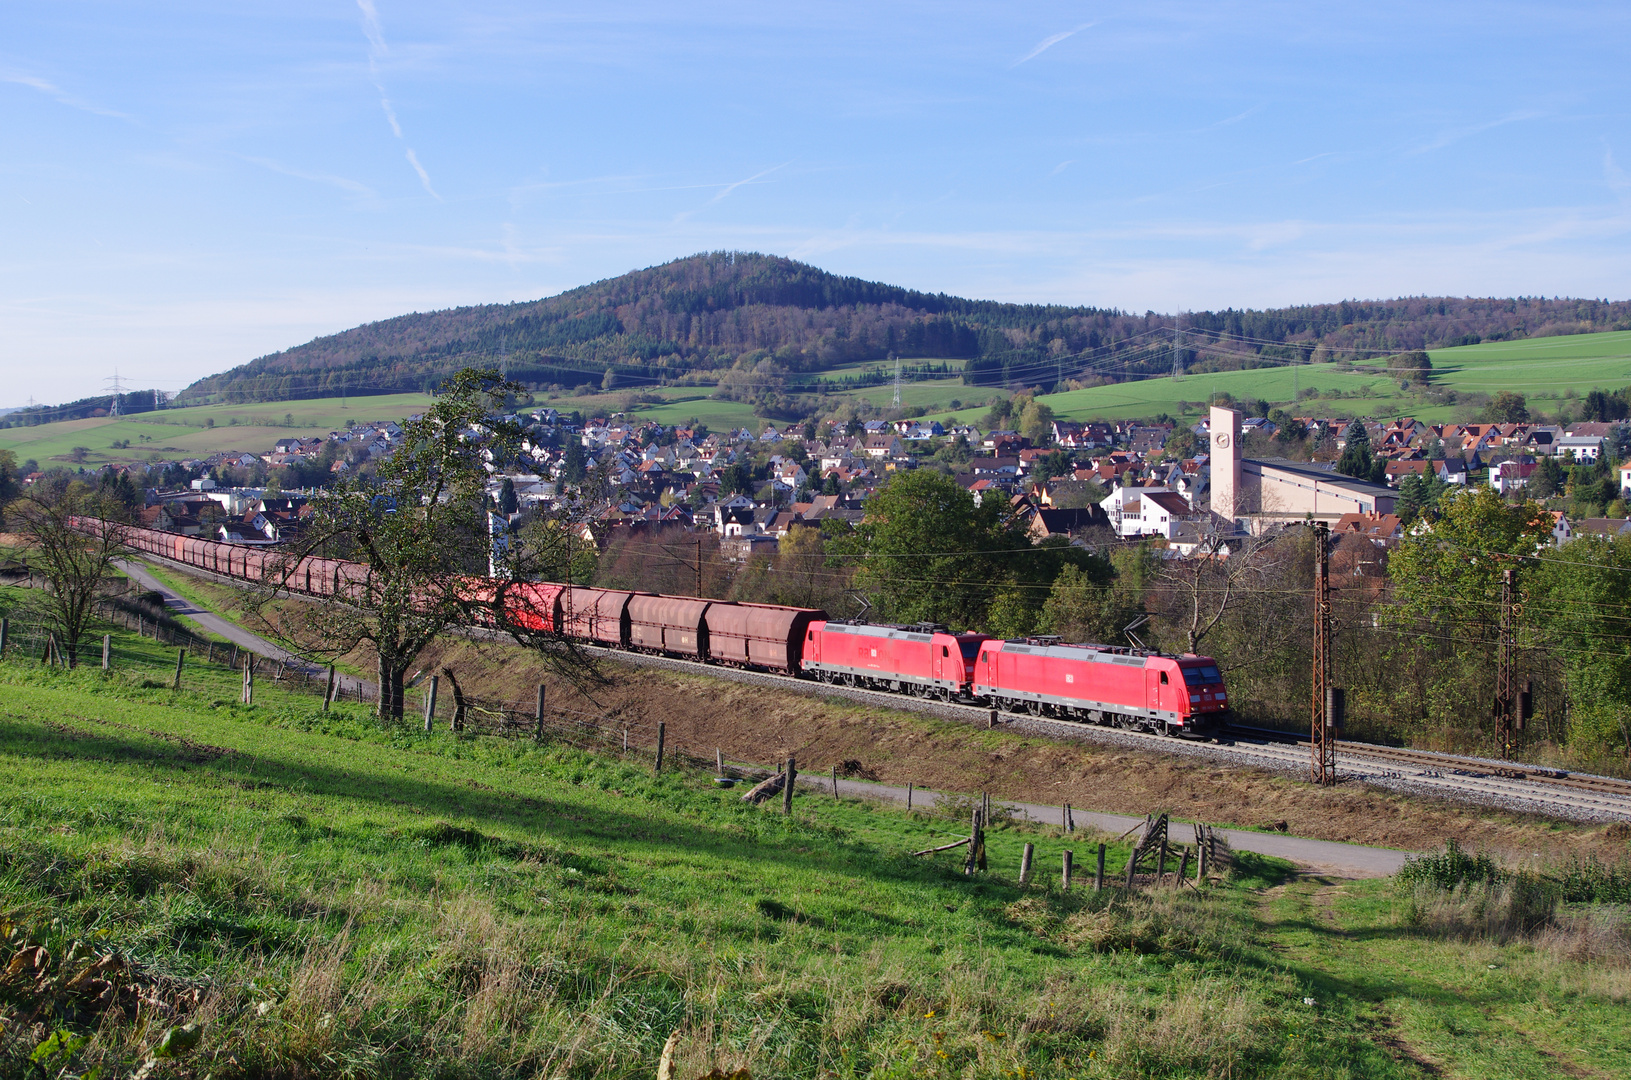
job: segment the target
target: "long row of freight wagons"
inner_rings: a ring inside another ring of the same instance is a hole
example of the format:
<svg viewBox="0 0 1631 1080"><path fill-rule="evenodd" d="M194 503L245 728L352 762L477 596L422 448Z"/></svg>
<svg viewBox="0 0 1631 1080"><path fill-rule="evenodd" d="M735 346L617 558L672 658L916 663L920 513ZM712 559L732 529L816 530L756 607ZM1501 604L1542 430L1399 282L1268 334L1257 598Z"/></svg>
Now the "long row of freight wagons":
<svg viewBox="0 0 1631 1080"><path fill-rule="evenodd" d="M512 620L533 629L607 646L771 671L833 683L950 700L971 700L994 707L1170 734L1209 735L1227 719L1230 703L1216 662L1201 656L1173 656L1114 647L1039 641L1008 641L981 634L947 632L942 628L840 622L820 610L545 583L506 586L504 602ZM268 550L143 529L126 529L128 541L136 549L216 573L258 582L276 556ZM285 587L313 595L363 596L369 576L366 564L311 557L297 563Z"/></svg>

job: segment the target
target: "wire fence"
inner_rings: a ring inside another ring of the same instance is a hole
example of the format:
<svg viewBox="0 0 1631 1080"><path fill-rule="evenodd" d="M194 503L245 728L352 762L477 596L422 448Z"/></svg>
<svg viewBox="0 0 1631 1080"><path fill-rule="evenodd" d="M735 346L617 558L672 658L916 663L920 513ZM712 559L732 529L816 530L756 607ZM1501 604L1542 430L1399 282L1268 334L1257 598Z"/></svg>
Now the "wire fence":
<svg viewBox="0 0 1631 1080"><path fill-rule="evenodd" d="M60 668L79 667L123 673L180 689L199 688L198 665L207 665L213 677L206 681L217 687L248 674L243 700L253 705L255 688L271 688L316 699L378 706L378 690L374 684L309 661L286 655L275 656L205 637L165 612L154 612L121 596L112 596L96 604L97 624L70 649L50 620L16 615L0 619L0 661ZM454 677L430 673L404 689L403 724L429 731L448 730L466 735L518 739L568 746L599 754L652 756L661 752L663 764L701 768L721 762L664 745L660 724L641 717L555 706L547 701L547 688L540 685L537 700L523 703L465 692ZM740 762L745 769L760 770L762 766Z"/></svg>

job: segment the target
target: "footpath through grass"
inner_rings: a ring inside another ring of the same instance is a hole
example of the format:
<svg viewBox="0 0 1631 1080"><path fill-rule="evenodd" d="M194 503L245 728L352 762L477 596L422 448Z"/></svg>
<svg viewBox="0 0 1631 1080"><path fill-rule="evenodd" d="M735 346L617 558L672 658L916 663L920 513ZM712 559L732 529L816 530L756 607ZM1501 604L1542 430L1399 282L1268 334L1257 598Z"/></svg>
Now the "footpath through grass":
<svg viewBox="0 0 1631 1080"><path fill-rule="evenodd" d="M497 738L385 729L349 706L325 715L313 700L289 694L246 708L212 685L177 693L132 676L60 671L13 659L0 666L0 1022L0 1075L147 1076L651 1077L672 1035L682 1080L745 1067L756 1077L1412 1076L1422 1071L1379 1023L1430 1030L1436 1014L1411 1003L1451 1000L1468 985L1462 945L1415 946L1411 931L1394 927L1386 883L1361 884L1340 933L1283 908L1285 867L1253 859L1207 890L1060 894L1055 873L1066 840L1050 830L996 829L987 873L964 879L955 853L917 859L906 853L955 836L961 823L802 792L791 820L713 787L707 773L651 771L649 762ZM1513 992L1554 994L1549 1025L1515 1034L1492 1020L1471 1040L1422 1041L1454 1075L1507 1075L1566 1047L1628 1042L1621 984L1606 985L1562 961L1511 984ZM1379 942L1407 957L1442 949L1400 992L1379 996L1353 973L1368 970ZM1038 844L1038 885L1016 884L1019 847ZM1476 1006L1498 999L1500 979L1491 969ZM1080 866L1091 844L1073 836Z"/></svg>

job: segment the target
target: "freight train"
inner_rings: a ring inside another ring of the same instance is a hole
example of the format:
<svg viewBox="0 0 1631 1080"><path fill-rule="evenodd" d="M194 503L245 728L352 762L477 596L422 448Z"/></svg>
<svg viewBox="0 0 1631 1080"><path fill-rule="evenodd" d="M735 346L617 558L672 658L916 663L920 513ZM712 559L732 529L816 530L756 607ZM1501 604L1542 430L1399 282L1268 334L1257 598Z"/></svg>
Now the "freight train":
<svg viewBox="0 0 1631 1080"><path fill-rule="evenodd" d="M1043 636L1011 641L979 633L954 633L939 625L890 625L831 619L821 610L538 582L505 589L506 615L518 625L600 646L770 672L805 679L1171 735L1207 737L1217 734L1230 718L1228 697L1220 669L1212 658L1088 644L1071 644ZM140 528L125 528L126 541L135 550L225 576L257 583L277 556L271 550ZM361 597L369 578L367 564L308 556L296 563L286 588L314 596ZM486 590L473 584L474 596Z"/></svg>

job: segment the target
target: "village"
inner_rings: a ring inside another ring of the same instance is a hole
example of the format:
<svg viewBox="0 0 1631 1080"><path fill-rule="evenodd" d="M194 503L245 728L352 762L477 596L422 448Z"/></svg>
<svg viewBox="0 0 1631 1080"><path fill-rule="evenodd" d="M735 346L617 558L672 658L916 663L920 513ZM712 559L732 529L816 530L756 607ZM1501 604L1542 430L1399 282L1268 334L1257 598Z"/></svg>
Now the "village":
<svg viewBox="0 0 1631 1080"><path fill-rule="evenodd" d="M1252 528L1250 507L1214 507L1210 417L1183 428L1164 418L1142 422L1052 422L1044 438L912 418L711 431L700 425L664 426L622 414L586 418L547 408L504 417L526 429L522 453L513 460L489 463L489 492L497 529L552 511L592 472L601 480L601 498L580 527L584 539L605 547L622 534L674 530L717 535L723 556L736 563L769 552L791 531L831 520L859 523L870 496L892 475L922 467L947 472L979 502L1007 499L1035 542L1051 537L1148 539L1168 558L1228 553L1216 540ZM1299 507L1295 518L1327 520L1337 535L1358 535L1384 549L1396 545L1421 511L1423 492L1485 483L1508 500L1562 495L1561 470L1627 458L1627 429L1624 423L1581 422L1566 426L1519 423L1425 424L1406 418L1386 422L1288 416L1241 418L1238 449L1264 461L1308 472L1357 494L1350 507ZM149 528L247 545L274 545L297 536L316 488L387 458L400 443L404 429L391 420L331 432L325 437L283 439L261 453L223 452L204 458L115 467L141 495L140 523ZM1571 517L1565 509L1551 509L1557 546L1579 535L1614 536L1631 530L1623 515ZM1353 440L1366 442L1369 476L1345 476L1337 470ZM1314 461L1294 463L1280 458L1289 428ZM1631 494L1631 463L1611 473L1620 500Z"/></svg>

